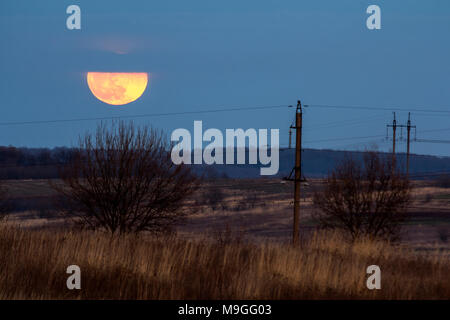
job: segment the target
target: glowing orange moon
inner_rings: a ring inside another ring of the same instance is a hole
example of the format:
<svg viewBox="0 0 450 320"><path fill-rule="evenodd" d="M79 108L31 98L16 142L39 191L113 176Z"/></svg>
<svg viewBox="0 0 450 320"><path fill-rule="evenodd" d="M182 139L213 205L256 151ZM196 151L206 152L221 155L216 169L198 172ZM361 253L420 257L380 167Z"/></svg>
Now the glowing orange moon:
<svg viewBox="0 0 450 320"><path fill-rule="evenodd" d="M112 105L122 105L127 104L136 100L143 94L147 86L148 80L148 73L121 73L99 72L87 72L87 82L91 92L99 100Z"/></svg>

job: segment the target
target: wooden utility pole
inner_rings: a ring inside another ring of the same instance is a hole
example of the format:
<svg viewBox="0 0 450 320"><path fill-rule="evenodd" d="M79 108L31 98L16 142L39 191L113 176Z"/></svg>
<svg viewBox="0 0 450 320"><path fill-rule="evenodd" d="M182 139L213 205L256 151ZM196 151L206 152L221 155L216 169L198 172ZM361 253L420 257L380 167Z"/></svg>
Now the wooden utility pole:
<svg viewBox="0 0 450 320"><path fill-rule="evenodd" d="M396 163L396 156L395 152L396 142L396 127L397 129L396 115L394 111L393 114L394 116L392 125L387 125L387 127L392 127L393 131L393 138L392 157L392 168L393 172L395 171Z"/></svg>
<svg viewBox="0 0 450 320"><path fill-rule="evenodd" d="M293 244L295 245L299 243L299 230L300 198L301 176L301 164L302 136L301 138L302 130L302 109L301 102L299 99L297 103L296 114L296 122L295 127L290 127L296 129L296 141L295 164L295 172L294 185L295 183L294 192L294 206L293 229Z"/></svg>
<svg viewBox="0 0 450 320"><path fill-rule="evenodd" d="M396 145L396 129L397 125L396 120L396 115L394 111L394 116L392 128L393 128L393 146L392 150L393 154L393 168L395 168L396 162L396 149L395 151Z"/></svg>
<svg viewBox="0 0 450 320"><path fill-rule="evenodd" d="M410 145L411 139L410 137L412 128L416 129L416 126L412 126L411 124L410 113L408 113L408 121L406 125L401 124L397 124L395 112L393 113L394 117L392 125L387 125L388 129L390 126L393 130L393 134L392 161L392 173L394 173L396 169L396 129L399 128L406 128L407 130L407 143L406 164L406 173L407 177L409 175L410 153Z"/></svg>

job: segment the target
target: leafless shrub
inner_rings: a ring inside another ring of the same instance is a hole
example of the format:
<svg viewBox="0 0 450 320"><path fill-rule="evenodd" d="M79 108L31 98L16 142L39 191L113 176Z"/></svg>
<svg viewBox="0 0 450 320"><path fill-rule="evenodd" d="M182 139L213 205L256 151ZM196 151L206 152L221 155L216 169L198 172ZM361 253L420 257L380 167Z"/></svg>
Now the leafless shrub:
<svg viewBox="0 0 450 320"><path fill-rule="evenodd" d="M198 179L186 165L174 165L171 159L169 146L164 142L162 134L148 127L135 127L132 123L118 122L109 127L100 123L95 134L87 134L80 139L76 155L69 164L61 168L61 178L64 185L52 185L71 205L71 209L65 211L84 227L95 229L105 229L112 233L136 233L144 231L160 232L166 231L186 213L182 208L183 202L194 192L198 185Z"/></svg>
<svg viewBox="0 0 450 320"><path fill-rule="evenodd" d="M427 203L431 202L433 199L433 195L429 193L427 194L426 194L424 198L424 202Z"/></svg>
<svg viewBox="0 0 450 320"><path fill-rule="evenodd" d="M260 200L260 196L255 192L249 191L245 191L247 192L244 192L243 196L238 203L235 209L238 211L244 210L253 209L259 204L259 205L263 202L259 202Z"/></svg>
<svg viewBox="0 0 450 320"><path fill-rule="evenodd" d="M233 244L241 244L245 242L245 232L243 228L242 227L238 228L232 228L229 223L226 223L224 227L220 229L218 229L212 233L213 238L217 244L221 246Z"/></svg>
<svg viewBox="0 0 450 320"><path fill-rule="evenodd" d="M450 174L443 174L439 176L436 182L436 186L442 188L450 188Z"/></svg>
<svg viewBox="0 0 450 320"><path fill-rule="evenodd" d="M439 238L441 242L446 243L448 242L449 232L448 228L442 227L441 227L437 229L437 233Z"/></svg>
<svg viewBox="0 0 450 320"><path fill-rule="evenodd" d="M1 180L0 183L0 220L4 219L10 212L12 208L11 209L11 204L8 193L6 189L1 183Z"/></svg>
<svg viewBox="0 0 450 320"><path fill-rule="evenodd" d="M219 187L213 186L211 186L206 189L206 191L203 195L203 199L204 203L210 207L214 211L218 209L222 206L223 209L227 206L224 206L224 202L223 202L225 197L223 192Z"/></svg>
<svg viewBox="0 0 450 320"><path fill-rule="evenodd" d="M259 198L258 194L254 192L247 192L245 195L245 196L244 200L247 205L248 208L255 208L258 202Z"/></svg>
<svg viewBox="0 0 450 320"><path fill-rule="evenodd" d="M314 213L321 227L344 230L353 240L361 236L367 236L394 240L399 236L400 224L405 218L406 208L410 198L410 184L407 178L393 169L390 161L381 157L376 152L367 152L362 164L351 159L345 160L330 173L326 180L324 190L316 191L313 197L313 203L319 209Z"/></svg>
<svg viewBox="0 0 450 320"><path fill-rule="evenodd" d="M57 215L53 209L47 208L40 208L35 211L36 213L36 217L40 219L51 219L57 217Z"/></svg>

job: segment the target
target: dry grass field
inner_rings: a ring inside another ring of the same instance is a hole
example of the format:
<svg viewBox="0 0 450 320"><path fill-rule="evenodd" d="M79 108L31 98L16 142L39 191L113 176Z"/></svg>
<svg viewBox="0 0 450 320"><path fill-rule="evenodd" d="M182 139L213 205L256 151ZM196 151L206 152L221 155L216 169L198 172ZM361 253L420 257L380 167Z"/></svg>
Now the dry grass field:
<svg viewBox="0 0 450 320"><path fill-rule="evenodd" d="M311 214L313 209L311 201L312 190L321 186L317 180L303 186L304 196L301 209L301 244L298 248L290 245L292 210L292 183L271 179L266 180L221 180L206 183L195 198L185 206L189 216L177 226L170 237L158 238L149 235L113 237L101 232L76 231L70 228L58 214L41 210L26 209L16 212L3 222L0 231L0 299L448 299L450 295L450 248L448 237L450 226L450 189L438 188L427 182L416 182L413 191L413 201L409 210L410 220L404 224L401 242L393 244L364 240L351 244L336 234L317 233ZM9 181L9 188L15 198L21 201L41 200L52 196L52 192L43 180ZM66 286L66 267L74 264L80 266L82 274L82 290L68 290ZM366 267L374 264L380 266L382 274L382 290L368 290L366 286Z"/></svg>
<svg viewBox="0 0 450 320"><path fill-rule="evenodd" d="M183 240L175 238L157 238L129 236L112 238L107 234L90 232L46 231L28 231L11 227L1 227L0 232L0 299L448 299L450 295L450 286L448 281L449 261L437 256L424 256L383 243L362 241L352 244L344 241L336 234L316 234L297 248L286 244L266 243L256 244L231 241L222 242L209 239ZM382 271L382 290L368 290L366 286L366 267L373 264L379 265ZM81 268L81 290L67 290L66 285L66 268L74 263Z"/></svg>

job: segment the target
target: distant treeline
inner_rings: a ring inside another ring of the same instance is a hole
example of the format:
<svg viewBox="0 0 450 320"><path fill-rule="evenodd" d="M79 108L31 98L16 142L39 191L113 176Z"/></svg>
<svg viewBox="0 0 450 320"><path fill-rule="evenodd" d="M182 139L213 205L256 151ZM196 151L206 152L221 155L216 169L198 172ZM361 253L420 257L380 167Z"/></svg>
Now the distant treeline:
<svg viewBox="0 0 450 320"><path fill-rule="evenodd" d="M59 147L51 149L45 148L18 148L11 146L0 146L0 179L50 179L58 177L58 166L68 163L72 158L74 154L74 149L63 147Z"/></svg>
<svg viewBox="0 0 450 320"><path fill-rule="evenodd" d="M52 149L44 148L18 148L11 146L0 146L0 179L51 179L58 178L58 167L67 163L72 159L75 153L75 149L64 147L57 147ZM364 152L309 149L304 149L302 153L302 166L304 177L324 177L341 161L350 156L357 160L362 160ZM410 172L413 178L421 179L438 177L433 173L450 172L450 157L441 157L425 155L418 155L412 154L410 164ZM256 178L260 177L259 165L215 165L209 166L205 165L194 168L210 178ZM280 154L280 169L277 177L283 177L288 176L294 165L295 154L293 149L281 149ZM400 168L404 168L406 161L406 154L397 154L397 163Z"/></svg>

